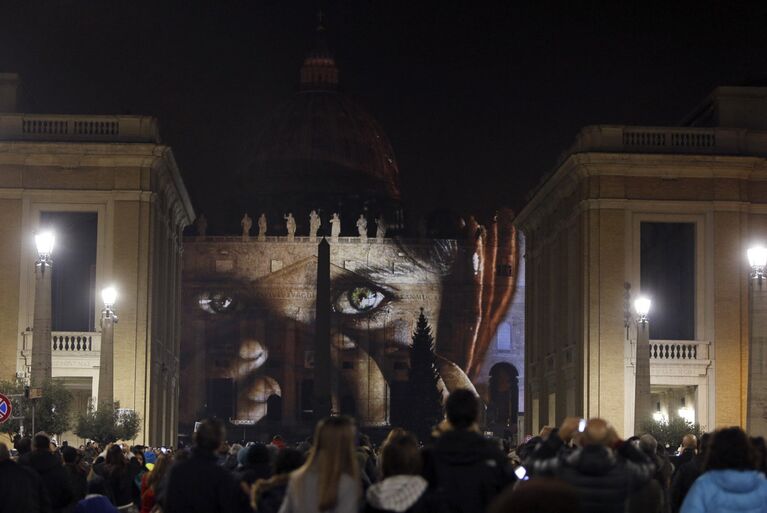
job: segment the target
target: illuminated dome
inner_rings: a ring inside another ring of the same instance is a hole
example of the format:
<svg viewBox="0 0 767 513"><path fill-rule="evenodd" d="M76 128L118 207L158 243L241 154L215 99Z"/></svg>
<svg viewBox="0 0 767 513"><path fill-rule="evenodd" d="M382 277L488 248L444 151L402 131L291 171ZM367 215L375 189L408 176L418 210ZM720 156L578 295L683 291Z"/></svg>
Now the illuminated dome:
<svg viewBox="0 0 767 513"><path fill-rule="evenodd" d="M398 169L392 147L380 124L357 102L338 91L338 68L324 41L324 29L319 26L317 45L307 56L301 69L299 91L264 120L253 148L244 186L254 202L279 215L278 208L300 212L310 208L342 212L355 217L364 211L374 215L391 212L400 197Z"/></svg>

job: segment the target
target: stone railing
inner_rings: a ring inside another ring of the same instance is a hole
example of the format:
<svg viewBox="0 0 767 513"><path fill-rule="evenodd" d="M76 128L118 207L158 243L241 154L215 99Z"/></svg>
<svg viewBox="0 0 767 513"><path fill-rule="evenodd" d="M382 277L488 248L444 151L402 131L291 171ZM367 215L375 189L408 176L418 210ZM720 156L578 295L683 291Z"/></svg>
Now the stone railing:
<svg viewBox="0 0 767 513"><path fill-rule="evenodd" d="M652 340L650 343L650 356L651 360L673 361L697 361L709 359L709 343L706 341L690 341L668 340Z"/></svg>
<svg viewBox="0 0 767 513"><path fill-rule="evenodd" d="M105 142L136 142L159 143L159 132L156 119L145 116L92 116L13 114L0 114L0 141L5 140Z"/></svg>
<svg viewBox="0 0 767 513"><path fill-rule="evenodd" d="M52 340L52 346L54 353L88 353L100 351L101 333L97 332L52 332L51 336Z"/></svg>
<svg viewBox="0 0 767 513"><path fill-rule="evenodd" d="M727 128L669 127L657 127L596 125L584 127L577 135L574 144L559 158L561 164L571 154L591 152L640 153L712 154L729 155L749 155L762 156L767 155L767 133Z"/></svg>

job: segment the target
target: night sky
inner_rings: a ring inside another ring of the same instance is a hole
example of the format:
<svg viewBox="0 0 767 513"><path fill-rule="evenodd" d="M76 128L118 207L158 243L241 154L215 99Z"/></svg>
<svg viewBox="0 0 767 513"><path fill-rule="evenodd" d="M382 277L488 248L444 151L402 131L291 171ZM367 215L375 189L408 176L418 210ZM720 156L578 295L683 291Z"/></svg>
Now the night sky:
<svg viewBox="0 0 767 513"><path fill-rule="evenodd" d="M19 71L24 83L23 110L36 113L147 114L159 117L164 141L173 147L195 208L207 215L214 231L238 233L240 215L228 201L236 171L248 165L248 152L264 116L298 89L298 70L314 39L318 6L325 12L329 43L340 68L342 89L360 100L382 124L394 146L401 173L406 204L425 212L440 206L487 215L493 206L520 207L527 192L549 171L581 126L600 123L675 124L716 85L765 82L767 39L767 2L602 2L406 2L353 0L333 2L263 1L151 1L1 0L0 5L0 71Z"/></svg>

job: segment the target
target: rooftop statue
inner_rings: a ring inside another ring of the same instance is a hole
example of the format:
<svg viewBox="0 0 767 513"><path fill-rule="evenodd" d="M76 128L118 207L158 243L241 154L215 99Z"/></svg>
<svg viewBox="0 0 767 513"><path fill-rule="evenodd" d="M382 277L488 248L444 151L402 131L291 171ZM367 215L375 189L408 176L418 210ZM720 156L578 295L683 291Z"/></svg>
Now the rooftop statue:
<svg viewBox="0 0 767 513"><path fill-rule="evenodd" d="M331 225L331 242L338 242L339 237L341 232L341 221L337 213L333 213L332 217L330 221Z"/></svg>
<svg viewBox="0 0 767 513"><path fill-rule="evenodd" d="M253 222L249 215L246 212L243 217L241 221L242 233L242 240L247 242L250 238L250 231L252 227Z"/></svg>
<svg viewBox="0 0 767 513"><path fill-rule="evenodd" d="M258 219L258 241L265 241L266 234L267 230L267 219L265 213L262 213Z"/></svg>
<svg viewBox="0 0 767 513"><path fill-rule="evenodd" d="M204 214L202 214L196 219L195 223L197 234L199 238L205 238L207 230L208 223L206 218Z"/></svg>
<svg viewBox="0 0 767 513"><path fill-rule="evenodd" d="M292 213L288 213L284 218L286 221L287 236L289 241L294 240L296 229L296 223Z"/></svg>
<svg viewBox="0 0 767 513"><path fill-rule="evenodd" d="M318 230L321 226L321 219L315 210L312 210L309 215L310 220L309 225L309 236L311 242L316 242L316 238Z"/></svg>
<svg viewBox="0 0 767 513"><path fill-rule="evenodd" d="M376 238L379 243L382 243L386 235L387 227L384 217L382 215L375 219L376 225Z"/></svg>
<svg viewBox="0 0 767 513"><path fill-rule="evenodd" d="M367 242L367 221L364 215L361 213L356 223L356 224L361 242Z"/></svg>

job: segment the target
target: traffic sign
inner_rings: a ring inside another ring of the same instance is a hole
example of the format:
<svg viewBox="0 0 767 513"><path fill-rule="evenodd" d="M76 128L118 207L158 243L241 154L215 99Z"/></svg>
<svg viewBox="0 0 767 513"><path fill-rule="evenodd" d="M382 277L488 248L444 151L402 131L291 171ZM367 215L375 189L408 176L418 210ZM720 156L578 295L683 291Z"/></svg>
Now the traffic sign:
<svg viewBox="0 0 767 513"><path fill-rule="evenodd" d="M0 393L0 423L4 423L6 421L10 419L12 412L12 405L10 399L4 395Z"/></svg>

